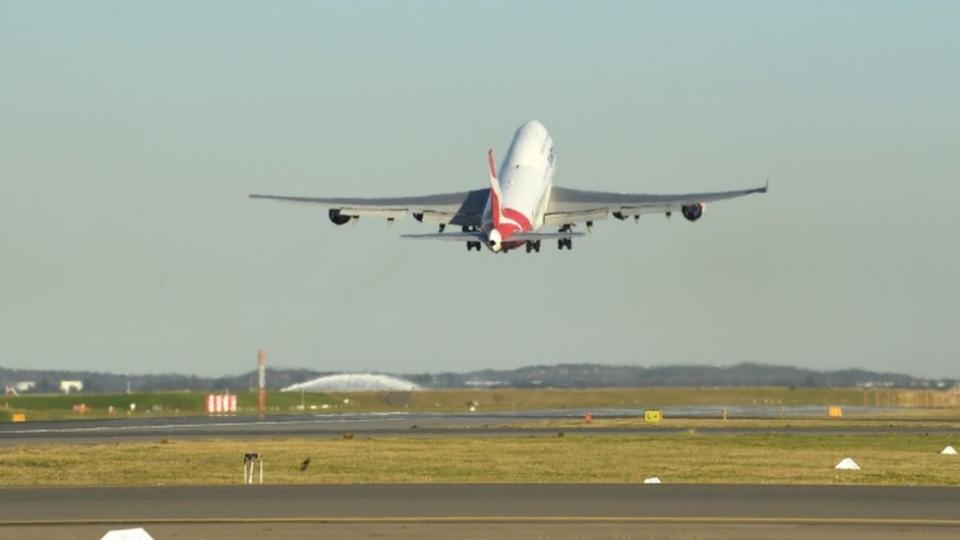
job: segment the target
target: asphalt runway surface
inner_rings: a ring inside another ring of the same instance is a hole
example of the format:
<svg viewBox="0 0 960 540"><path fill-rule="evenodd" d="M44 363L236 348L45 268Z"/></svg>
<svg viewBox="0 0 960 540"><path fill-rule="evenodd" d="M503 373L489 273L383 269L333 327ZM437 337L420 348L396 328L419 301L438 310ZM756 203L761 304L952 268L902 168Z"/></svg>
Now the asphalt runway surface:
<svg viewBox="0 0 960 540"><path fill-rule="evenodd" d="M555 435L559 431L584 435L664 435L688 432L690 428L654 427L540 427L522 424L545 420L569 420L582 418L581 414L568 411L539 411L535 412L466 414L426 413L312 414L266 416L263 420L256 417L176 417L12 423L0 424L0 445L39 443L92 442L150 440L169 438L226 438L338 436L347 432L360 436L494 436ZM858 434L909 433L960 434L960 424L953 428L935 428L905 425L891 426L882 421L873 421L858 426L824 427L785 426L757 427L705 427L696 429L697 433L727 435L759 433L809 434ZM603 415L595 414L593 418L636 418L628 415Z"/></svg>
<svg viewBox="0 0 960 540"><path fill-rule="evenodd" d="M932 487L689 485L551 485L399 485L166 487L0 488L0 538L100 538L107 530L144 526L154 538L296 538L319 537L354 538L679 538L842 538L903 539L960 538L960 488ZM152 440L167 438L335 437L349 432L359 436L555 436L557 432L599 435L657 435L687 432L687 428L651 427L623 428L546 428L524 423L582 418L581 410L457 414L429 413L275 415L264 417L181 417L41 422L0 425L0 445ZM856 427L697 428L702 434L786 433L805 434L960 433L959 429L899 426L876 420ZM637 412L599 411L594 418L636 418Z"/></svg>
<svg viewBox="0 0 960 540"><path fill-rule="evenodd" d="M327 536L358 538L386 535L401 537L473 537L546 538L563 537L672 538L808 538L815 535L836 538L955 538L960 536L960 489L937 487L696 485L560 484L372 485L163 487L23 488L0 489L0 538L98 537L110 529L143 527L157 538L283 538Z"/></svg>

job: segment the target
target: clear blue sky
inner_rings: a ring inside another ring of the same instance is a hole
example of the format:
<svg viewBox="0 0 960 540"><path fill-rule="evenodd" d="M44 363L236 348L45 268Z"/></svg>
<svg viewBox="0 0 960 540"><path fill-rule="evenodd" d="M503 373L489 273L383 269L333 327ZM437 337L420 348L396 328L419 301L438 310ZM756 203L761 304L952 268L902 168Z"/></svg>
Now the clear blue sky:
<svg viewBox="0 0 960 540"><path fill-rule="evenodd" d="M257 347L267 348L271 364L329 370L440 371L564 362L639 364L764 362L818 368L859 367L934 376L960 376L955 336L960 302L960 60L960 2L667 2L583 3L29 2L0 2L0 366L147 372L235 373L254 368ZM402 241L399 233L433 230L409 220L390 226L372 221L335 229L322 210L247 200L248 192L327 196L412 195L483 187L486 147L503 152L516 125L534 117L547 125L558 146L557 185L599 190L677 192L752 187L772 178L771 193L709 206L698 224L653 215L633 222L604 221L570 253L547 249L540 255L469 253L460 245Z"/></svg>

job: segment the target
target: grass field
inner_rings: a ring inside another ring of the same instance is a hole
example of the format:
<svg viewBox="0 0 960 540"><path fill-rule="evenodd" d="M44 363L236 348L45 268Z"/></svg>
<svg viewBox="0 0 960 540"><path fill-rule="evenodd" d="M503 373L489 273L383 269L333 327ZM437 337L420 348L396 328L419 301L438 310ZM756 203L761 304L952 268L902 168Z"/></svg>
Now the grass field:
<svg viewBox="0 0 960 540"><path fill-rule="evenodd" d="M307 412L368 412L401 411L464 412L468 402L478 402L480 411L547 409L613 408L652 408L683 405L722 406L744 405L773 407L785 407L798 405L943 408L958 410L958 391L839 388L766 388L715 388L561 389L428 390L413 392L304 393L269 392L267 401L269 413L296 413L302 402ZM4 398L0 403L0 421L8 420L13 413L26 413L28 421L37 420L141 416L146 415L204 415L206 392L155 392L129 394L30 395ZM240 414L256 414L257 392L237 392ZM71 407L81 403L89 406L89 413L74 413ZM136 409L131 412L129 404L136 404ZM112 416L107 409L112 406L115 410Z"/></svg>
<svg viewBox="0 0 960 540"><path fill-rule="evenodd" d="M454 437L440 438L338 438L185 441L169 440L144 443L73 445L46 444L4 448L0 456L0 486L240 484L243 451L258 451L264 455L266 483L276 484L390 482L638 482L655 475L665 482L823 484L835 483L960 486L960 456L941 456L938 452L947 444L960 445L956 437L913 435L826 436L812 435L760 435L704 436L695 433L653 437L559 435L509 438ZM835 471L832 466L850 455L864 468L860 471ZM301 463L309 457L310 465L301 473Z"/></svg>
<svg viewBox="0 0 960 540"><path fill-rule="evenodd" d="M754 388L659 388L655 389L525 390L449 390L308 394L270 392L268 413L416 411L465 412L468 402L479 402L478 411L547 409L654 408L682 405L721 406L752 405L774 408L802 405L823 406L823 418L718 419L665 419L660 426L690 429L682 434L594 436L559 431L587 427L582 419L534 420L523 425L557 429L558 435L503 437L458 436L437 438L341 437L233 440L172 440L102 444L39 444L4 447L0 455L0 486L207 484L239 484L243 451L263 452L268 483L436 482L636 482L655 475L667 482L746 483L852 483L960 486L960 458L937 454L946 444L960 445L956 437L918 434L874 435L759 434L743 435L703 435L696 430L709 427L841 427L865 424L956 429L960 423L960 408L956 408L956 391ZM159 392L127 395L41 395L5 398L0 409L0 422L16 412L27 413L28 420L204 414L205 392ZM846 415L842 418L826 418L827 405L881 407L869 415ZM648 427L641 418L597 419L589 427ZM256 396L254 392L237 393L241 414L256 414ZM849 455L864 467L859 472L835 471L832 466ZM83 414L70 411L79 402L91 409ZM298 470L307 457L312 461L305 471Z"/></svg>

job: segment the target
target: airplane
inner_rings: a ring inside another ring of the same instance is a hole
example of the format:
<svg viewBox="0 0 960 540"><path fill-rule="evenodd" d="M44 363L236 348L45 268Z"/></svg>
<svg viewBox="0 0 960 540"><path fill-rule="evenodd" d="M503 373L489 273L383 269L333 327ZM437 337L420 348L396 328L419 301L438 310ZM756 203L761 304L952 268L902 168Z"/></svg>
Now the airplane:
<svg viewBox="0 0 960 540"><path fill-rule="evenodd" d="M589 233L594 222L610 215L621 221L632 216L636 221L641 214L662 213L669 217L676 210L693 223L703 215L706 203L767 192L770 180L762 187L732 191L685 194L634 194L576 190L552 185L556 162L556 152L553 140L544 125L534 120L523 124L516 131L498 173L492 148L488 153L490 187L468 191L412 197L378 198L322 198L251 194L250 198L310 204L329 209L329 220L338 226L365 217L385 219L389 222L409 214L418 221L438 224L438 232L431 234L405 234L401 238L450 241L465 243L468 251L486 246L492 253L501 253L524 247L527 253L540 252L542 240L557 240L558 250L571 250L573 238L585 235L572 229L582 223ZM447 225L462 227L460 232L444 232Z"/></svg>

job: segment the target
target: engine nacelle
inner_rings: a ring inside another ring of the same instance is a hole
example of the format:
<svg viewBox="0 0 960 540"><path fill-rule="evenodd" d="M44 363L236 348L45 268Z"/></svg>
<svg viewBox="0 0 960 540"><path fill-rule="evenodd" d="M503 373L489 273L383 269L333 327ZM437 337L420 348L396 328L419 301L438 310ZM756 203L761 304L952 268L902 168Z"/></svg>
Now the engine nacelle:
<svg viewBox="0 0 960 540"><path fill-rule="evenodd" d="M704 208L703 203L695 203L697 204L681 206L682 214L689 222L694 222L701 218L703 214Z"/></svg>
<svg viewBox="0 0 960 540"><path fill-rule="evenodd" d="M353 218L348 215L343 215L339 209L330 209L328 214L330 221L336 225L343 225L349 222Z"/></svg>

